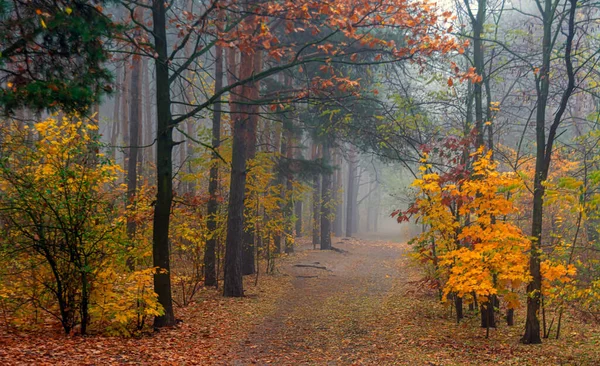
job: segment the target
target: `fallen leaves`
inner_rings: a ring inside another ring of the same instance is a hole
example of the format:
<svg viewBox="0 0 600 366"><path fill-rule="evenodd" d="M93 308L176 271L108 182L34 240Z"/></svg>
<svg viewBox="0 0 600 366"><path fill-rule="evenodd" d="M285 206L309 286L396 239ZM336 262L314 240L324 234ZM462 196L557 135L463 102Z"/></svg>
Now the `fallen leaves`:
<svg viewBox="0 0 600 366"><path fill-rule="evenodd" d="M217 290L208 289L202 292L196 303L176 313L184 321L177 327L139 338L64 337L59 330L41 333L0 333L0 364L38 364L76 365L87 364L157 364L222 365L274 364L279 365L467 365L540 365L563 364L594 365L600 360L600 352L596 344L600 339L600 328L569 319L564 326L564 338L557 340L546 339L542 346L531 347L517 343L522 331L523 309L517 310L515 327L500 324L486 340L484 330L478 327L479 317L468 312L466 320L457 326L447 306L439 303L436 289L425 286L419 291L412 291L423 277L422 271L404 254L410 249L407 245L383 241L373 242L353 238L334 244L346 252L312 250L306 242L298 252L279 261L279 274L261 276L258 287L253 286L254 278L247 278L248 297L240 299L223 299ZM316 262L328 268L331 272L309 267L297 267L293 265ZM317 275L313 278L298 278Z"/></svg>

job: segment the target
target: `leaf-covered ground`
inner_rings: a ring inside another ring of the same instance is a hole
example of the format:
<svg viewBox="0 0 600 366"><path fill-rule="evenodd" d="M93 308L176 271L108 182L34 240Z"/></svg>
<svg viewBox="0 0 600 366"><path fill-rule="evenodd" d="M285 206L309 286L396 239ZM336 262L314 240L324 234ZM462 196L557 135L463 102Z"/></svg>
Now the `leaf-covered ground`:
<svg viewBox="0 0 600 366"><path fill-rule="evenodd" d="M350 240L340 241L334 245L341 251L318 251L304 245L296 253L280 261L277 275L260 276L258 286L254 286L254 277L246 279L247 297L242 299L224 299L215 290L205 290L196 303L176 313L183 321L178 327L140 338L96 337L64 337L55 326L38 333L0 333L0 364L81 364L96 365L119 364L150 364L247 365L251 364L302 365L489 365L503 364L526 365L600 365L600 332L598 327L567 319L561 340L547 340L542 346L527 346L517 343L522 330L523 310L516 313L516 327L508 327L499 319L500 326L485 339L485 330L477 327L478 319L472 316L459 325L455 324L448 308L438 303L434 294L417 285L422 275L403 254L409 249L406 245L382 241Z"/></svg>

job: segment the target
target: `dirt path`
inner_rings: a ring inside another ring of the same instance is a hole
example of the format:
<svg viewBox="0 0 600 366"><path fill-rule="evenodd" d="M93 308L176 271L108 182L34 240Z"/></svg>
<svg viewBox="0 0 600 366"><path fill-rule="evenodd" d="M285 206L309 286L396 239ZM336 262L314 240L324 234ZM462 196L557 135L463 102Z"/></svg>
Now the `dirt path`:
<svg viewBox="0 0 600 366"><path fill-rule="evenodd" d="M562 340L546 340L542 348L519 344L522 326L507 327L499 317L499 327L491 332L490 338L485 338L485 330L480 328L477 313L467 312L467 316L458 326L454 321L450 309L438 301L437 292L422 281L423 273L405 254L411 251L407 245L383 240L379 241L350 239L333 244L344 252L311 250L306 247L283 263L281 272L291 277L291 288L279 298L273 311L249 332L222 360L222 364L233 365L410 365L600 365L600 353L594 343L588 340L597 336L595 331L584 333L575 321L567 323ZM517 311L517 323L522 323L523 311Z"/></svg>
<svg viewBox="0 0 600 366"><path fill-rule="evenodd" d="M274 313L252 331L231 357L234 365L259 364L330 364L374 363L376 353L372 350L384 346L382 338L378 336L371 323L381 321L381 311L394 285L402 275L398 262L406 246L387 242L368 242L352 239L338 242L334 244L339 251L304 250L291 261L284 265L281 271L293 277L291 290L280 300Z"/></svg>

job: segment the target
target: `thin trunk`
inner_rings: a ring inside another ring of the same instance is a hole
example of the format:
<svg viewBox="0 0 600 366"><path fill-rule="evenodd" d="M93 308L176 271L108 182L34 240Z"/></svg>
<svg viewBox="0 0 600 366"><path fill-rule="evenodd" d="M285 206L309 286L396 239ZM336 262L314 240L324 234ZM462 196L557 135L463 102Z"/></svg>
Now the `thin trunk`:
<svg viewBox="0 0 600 366"><path fill-rule="evenodd" d="M355 188L356 184L356 165L354 147L351 147L348 162L348 177L347 192L346 215L346 237L351 237L354 232L354 221L356 205L356 195L354 191L358 189Z"/></svg>
<svg viewBox="0 0 600 366"><path fill-rule="evenodd" d="M295 236L297 237L301 237L302 235L302 218L303 204L302 197L297 197L295 202L294 205L294 215L296 220L295 223Z"/></svg>
<svg viewBox="0 0 600 366"><path fill-rule="evenodd" d="M303 203L304 195L294 198L295 201L294 206L294 215L296 220L295 223L295 237L302 237L303 221ZM295 150L296 151L295 158L299 160L303 159L303 154L301 149L297 147L298 144L301 139L301 133L300 135L296 135L295 142L296 145Z"/></svg>
<svg viewBox="0 0 600 366"><path fill-rule="evenodd" d="M151 93L152 89L150 83L150 75L151 71L148 66L148 58L144 56L143 63L144 72L143 75L143 79L144 99L143 97L144 110L143 127L144 137L143 141L145 146L152 145L144 149L144 161L151 162L155 161L155 155L156 145L151 143L154 141L153 120L152 105L151 101L152 97ZM145 171L146 177L150 177L151 168L148 166Z"/></svg>
<svg viewBox="0 0 600 366"><path fill-rule="evenodd" d="M291 220L294 208L294 201L295 197L291 196L293 192L293 175L289 170L285 178L285 191L281 198L284 199L283 213L284 221ZM285 151L282 151L282 155L285 155L288 161L292 161L294 154L294 139L292 131L289 128L284 131L284 136L286 143L286 147ZM294 253L293 240L288 239L292 236L291 223L285 225L285 253ZM291 79L286 78L286 84L291 84Z"/></svg>
<svg viewBox="0 0 600 366"><path fill-rule="evenodd" d="M333 231L336 237L340 237L343 236L342 220L343 214L342 194L343 176L341 166L341 155L338 150L336 154L336 160L335 183L333 189L333 195L335 198L335 217L333 225L334 227Z"/></svg>
<svg viewBox="0 0 600 366"><path fill-rule="evenodd" d="M320 238L320 248L323 250L328 250L332 249L331 236L331 210L332 188L332 172L327 171L322 174L322 193L321 197ZM331 148L328 141L325 141L322 145L322 163L327 170L329 168L331 157Z"/></svg>
<svg viewBox="0 0 600 366"><path fill-rule="evenodd" d="M255 261L255 237L254 228L244 225L242 253L242 271L243 275L249 275L254 274L256 270ZM259 106L255 104L245 107L248 109L247 142L246 147L247 151L246 160L251 160L255 158L256 154L256 144ZM252 58L252 73L257 73L261 71L262 67L262 53L258 51L251 55L247 56ZM253 82L247 86L248 92L245 102L251 103L259 98L259 94L258 85Z"/></svg>
<svg viewBox="0 0 600 366"><path fill-rule="evenodd" d="M127 203L132 206L135 202L137 187L138 175L137 166L138 168L139 135L142 111L141 105L142 77L141 79L142 66L141 57L132 57L132 67L130 80L129 113L129 139L128 143L129 159L127 163ZM136 230L136 222L132 217L128 217L127 224L127 233L129 240L133 242ZM139 7L134 10L134 17L139 20L141 19L141 12L142 8ZM133 269L133 262L128 258L130 268ZM140 33L136 30L136 37Z"/></svg>
<svg viewBox="0 0 600 366"><path fill-rule="evenodd" d="M542 246L544 184L547 178L552 156L553 145L559 125L575 86L575 75L571 58L572 44L575 34L575 16L577 5L577 0L569 0L570 4L568 27L564 59L568 78L568 85L564 90L559 107L554 117L553 122L550 128L547 143L545 132L546 125L545 121L546 109L549 92L551 58L552 54L552 25L554 18L554 9L551 0L545 0L543 13L544 31L542 46L543 62L538 76L536 80L538 97L536 115L536 159L534 183L534 190L532 220L532 242L530 252L530 264L529 268L532 279L528 286L526 327L522 342L528 344L541 344L540 331L540 325L538 315L540 308L541 285L542 279L540 257Z"/></svg>
<svg viewBox="0 0 600 366"><path fill-rule="evenodd" d="M313 184L312 205L313 215L312 238L312 243L315 249L317 245L320 245L321 238L320 237L320 207L321 185L321 174L316 174L313 179ZM318 145L313 141L311 158L314 162L318 158L319 154Z"/></svg>
<svg viewBox="0 0 600 366"><path fill-rule="evenodd" d="M210 236L205 245L204 262L205 277L204 282L205 286L216 286L217 282L216 265L216 248L217 238L215 234L217 227L216 217L218 213L219 204L217 198L219 187L218 183L219 171L218 165L219 163L219 158L216 151L213 151L211 158L212 162L210 172L208 191L209 193L209 200L207 204L207 228ZM212 131L212 143L213 149L217 150L220 145L221 135L221 101L219 97L216 101L213 108ZM220 46L216 46L215 71L215 95L223 88L223 51Z"/></svg>
<svg viewBox="0 0 600 366"><path fill-rule="evenodd" d="M131 75L132 71L130 62L126 61L124 65L124 76L123 89L121 101L121 105L120 130L122 135L120 140L118 140L118 144L122 146L127 146L129 139L129 121L130 115L129 111L130 97L129 93L131 80ZM122 166L124 171L127 171L127 163L129 156L129 152L127 148L123 148L123 157Z"/></svg>
<svg viewBox="0 0 600 366"><path fill-rule="evenodd" d="M456 320L458 324L463 318L464 317L463 312L463 301L462 297L457 296L459 295L454 294L454 303L456 310Z"/></svg>
<svg viewBox="0 0 600 366"><path fill-rule="evenodd" d="M118 139L120 122L120 110L122 89L123 69L122 67L117 67L116 81L117 87L117 93L115 94L114 101L113 119L112 124L110 141L111 147L111 159L114 161L116 158L116 147L118 143Z"/></svg>
<svg viewBox="0 0 600 366"><path fill-rule="evenodd" d="M478 0L478 6L476 18L471 18L473 27L473 54L474 64L476 73L483 78L484 76L484 58L482 40L482 35L484 26L486 11L486 0ZM476 139L477 147L484 146L484 132L483 109L482 81L481 81L474 84L475 112L475 117Z"/></svg>

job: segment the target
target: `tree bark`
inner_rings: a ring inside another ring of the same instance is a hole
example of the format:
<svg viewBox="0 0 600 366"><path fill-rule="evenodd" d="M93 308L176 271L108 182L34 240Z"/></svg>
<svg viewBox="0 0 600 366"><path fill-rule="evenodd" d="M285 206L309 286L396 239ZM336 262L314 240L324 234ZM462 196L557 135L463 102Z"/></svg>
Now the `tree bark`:
<svg viewBox="0 0 600 366"><path fill-rule="evenodd" d="M132 59L132 67L130 80L129 117L129 140L128 142L129 158L127 162L127 201L129 205L135 204L138 176L137 166L138 168L139 136L142 114L141 102L142 82L141 74L142 72L142 62L141 57L134 56ZM127 221L127 234L130 241L134 240L136 229L136 222L130 216ZM135 19L140 20L142 15L142 7L137 7L134 12ZM134 263L130 261L134 258L130 258L129 268L133 269ZM136 31L135 36L139 36L139 31Z"/></svg>
<svg viewBox="0 0 600 366"><path fill-rule="evenodd" d="M219 206L217 198L218 190L219 167L218 169L219 158L216 151L213 151L211 158L212 162L210 171L208 191L209 193L209 200L207 204L207 229L211 235L207 241L205 246L204 259L204 265L205 275L204 282L205 286L217 286L216 261L216 250L217 238L214 234L217 228L216 218ZM212 130L212 146L215 150L219 148L221 138L220 134L221 126L221 100L220 98L215 101L213 109ZM216 46L215 50L216 54L215 61L215 95L223 88L223 51L220 46Z"/></svg>
<svg viewBox="0 0 600 366"><path fill-rule="evenodd" d="M320 236L320 210L321 182L321 174L316 174L313 179L313 186L312 203L313 215L312 236L312 240L313 248L320 244L321 239ZM318 144L314 141L313 141L311 158L314 162L318 158L319 154Z"/></svg>
<svg viewBox="0 0 600 366"><path fill-rule="evenodd" d="M226 243L223 296L230 297L240 297L244 295L243 288L242 256L244 229L244 199L246 187L246 165L250 149L248 145L255 145L256 133L256 119L250 117L253 110L251 105L252 97L258 95L257 83L251 82L238 88L240 97L244 103L237 106L236 111L233 115L233 132L232 165L228 213L228 222ZM255 69L255 58L253 54L242 53L240 64L240 80L250 78Z"/></svg>
<svg viewBox="0 0 600 366"><path fill-rule="evenodd" d="M348 162L348 177L347 192L346 215L346 237L351 237L355 232L354 228L355 220L356 200L356 195L355 191L357 191L356 184L356 156L355 152L354 147L351 147Z"/></svg>
<svg viewBox="0 0 600 366"><path fill-rule="evenodd" d="M158 0L153 0L152 6L153 18L153 27L156 55L155 66L157 116L157 149L156 154L157 176L157 194L153 222L153 265L158 268L154 276L154 289L158 296L158 300L164 310L164 314L155 318L154 327L172 326L176 324L173 309L171 291L169 235L170 213L172 201L172 152L173 144L170 106L171 108L169 77L169 70L167 53L166 16L165 2Z"/></svg>
<svg viewBox="0 0 600 366"><path fill-rule="evenodd" d="M243 243L242 252L242 271L243 275L250 275L256 273L255 258L255 253L256 249L255 240L255 229L244 225ZM256 145L258 118L259 109L257 104L252 104L247 107L249 113L247 116L249 123L247 126L248 141L246 146L247 152L246 160L254 159L256 155ZM258 51L253 54L248 56L253 58L252 63L252 73L257 73L261 71L262 67L262 53ZM259 93L258 86L255 82L248 84L248 100L246 101L251 103L259 98ZM242 60L243 63L243 55Z"/></svg>
<svg viewBox="0 0 600 366"><path fill-rule="evenodd" d="M331 220L332 178L332 173L327 171L322 174L322 186L320 228L320 246L321 250L329 250L332 248L331 237ZM328 142L326 140L322 145L322 164L327 168L329 168L331 157L331 149Z"/></svg>
<svg viewBox="0 0 600 366"><path fill-rule="evenodd" d="M294 197L290 195L286 198L286 192L293 192L293 182L294 176L289 170L288 171L285 177L285 190L282 199L284 200L283 213L284 220L291 220L294 210ZM288 162L292 161L294 154L294 139L292 131L289 128L284 131L285 147L285 151L282 151L282 155L286 156ZM285 226L285 253L294 253L293 240L288 239L292 236L291 226L286 223ZM286 84L291 87L291 79L286 77Z"/></svg>
<svg viewBox="0 0 600 366"><path fill-rule="evenodd" d="M343 216L342 192L343 178L341 166L342 164L341 154L337 151L336 155L336 159L335 183L333 189L333 195L335 198L335 218L333 224L333 231L336 237L340 237L343 236L342 220Z"/></svg>
<svg viewBox="0 0 600 366"><path fill-rule="evenodd" d="M477 13L475 18L471 17L473 28L473 59L476 73L483 78L484 76L484 58L482 40L483 27L484 27L486 11L486 0L478 0L478 6ZM476 138L477 148L484 145L484 132L483 109L482 81L474 83L475 113L475 118Z"/></svg>
<svg viewBox="0 0 600 366"><path fill-rule="evenodd" d="M116 159L116 148L118 141L120 121L120 112L121 98L123 78L123 68L117 65L116 82L116 88L117 92L115 93L114 100L113 119L112 124L110 141L111 147L111 158L114 162Z"/></svg>

